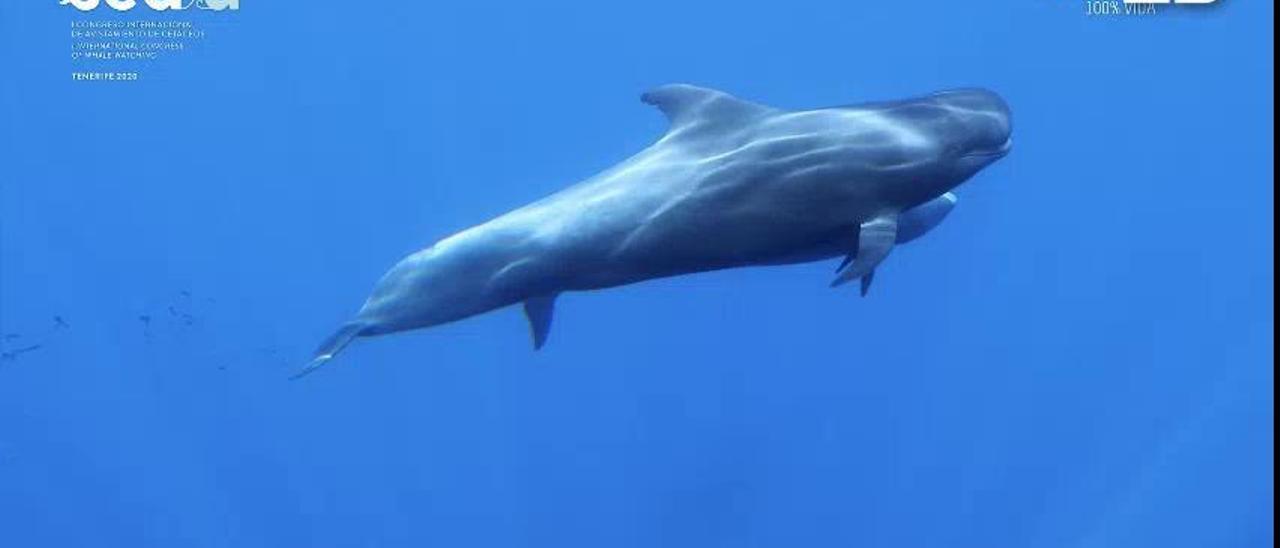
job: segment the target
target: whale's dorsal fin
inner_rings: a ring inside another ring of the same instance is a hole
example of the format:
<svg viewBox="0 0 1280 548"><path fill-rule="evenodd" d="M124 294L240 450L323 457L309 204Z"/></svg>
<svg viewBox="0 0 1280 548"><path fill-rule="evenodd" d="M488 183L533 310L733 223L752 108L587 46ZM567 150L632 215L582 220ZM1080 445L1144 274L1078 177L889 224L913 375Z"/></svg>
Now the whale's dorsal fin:
<svg viewBox="0 0 1280 548"><path fill-rule="evenodd" d="M539 349L545 344L551 325L554 309L554 302L558 294L554 294L532 297L524 301L524 311L530 326L535 350Z"/></svg>
<svg viewBox="0 0 1280 548"><path fill-rule="evenodd" d="M733 123L772 112L771 108L737 98L727 93L712 89L685 84L667 84L645 92L641 97L642 102L653 105L660 109L670 120L672 129L703 123Z"/></svg>

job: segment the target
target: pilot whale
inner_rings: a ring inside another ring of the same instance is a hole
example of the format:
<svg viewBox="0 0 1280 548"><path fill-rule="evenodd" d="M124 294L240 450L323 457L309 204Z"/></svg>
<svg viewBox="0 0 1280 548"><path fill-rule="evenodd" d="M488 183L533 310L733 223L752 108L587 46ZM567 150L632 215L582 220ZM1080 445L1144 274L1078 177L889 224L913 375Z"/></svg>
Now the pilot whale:
<svg viewBox="0 0 1280 548"><path fill-rule="evenodd" d="M664 277L738 267L799 263L843 257L832 285L858 280L865 296L878 266L896 245L918 237L936 226L957 203L950 191L1011 151L1011 110L996 93L980 89L951 90L905 100L790 111L744 100L720 91L684 84L668 84L642 94L641 100L663 111L670 127L654 144L605 171L543 199L446 238L401 260L382 277L359 312L320 345L312 360L296 377L322 366L356 338L435 326L522 302L536 350L547 341L556 297L563 292L601 289Z"/></svg>

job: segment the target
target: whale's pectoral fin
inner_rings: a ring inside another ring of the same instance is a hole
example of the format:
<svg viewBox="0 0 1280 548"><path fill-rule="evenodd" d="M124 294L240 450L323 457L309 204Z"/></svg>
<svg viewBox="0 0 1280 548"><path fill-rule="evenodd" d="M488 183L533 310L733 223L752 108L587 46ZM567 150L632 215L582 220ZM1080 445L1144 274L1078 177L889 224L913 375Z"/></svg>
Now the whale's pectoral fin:
<svg viewBox="0 0 1280 548"><path fill-rule="evenodd" d="M861 278L860 282L860 295L865 298L869 292L871 285L875 275L875 270L873 269Z"/></svg>
<svg viewBox="0 0 1280 548"><path fill-rule="evenodd" d="M942 221L956 206L958 199L955 194L948 192L934 199L902 212L899 216L899 226L896 238L899 244L910 242L922 236L939 225Z"/></svg>
<svg viewBox="0 0 1280 548"><path fill-rule="evenodd" d="M311 373L323 365L341 351L365 329L366 325L361 323L348 323L335 332L318 347L312 360L302 369L293 375L290 379L298 379Z"/></svg>
<svg viewBox="0 0 1280 548"><path fill-rule="evenodd" d="M847 251L847 254L834 271L838 274L851 264L858 254L860 243L860 238L855 233L855 237L852 240L852 244ZM859 226L859 232L861 230Z"/></svg>
<svg viewBox="0 0 1280 548"><path fill-rule="evenodd" d="M831 287L842 285L855 279L862 279L863 295L869 290L875 268L890 254L896 240L897 221L895 216L882 216L863 223L859 228L859 233L857 249L846 260L847 265L832 282Z"/></svg>
<svg viewBox="0 0 1280 548"><path fill-rule="evenodd" d="M554 304L557 294L552 294L530 298L524 301L524 311L530 326L535 350L540 349L546 342L553 318Z"/></svg>

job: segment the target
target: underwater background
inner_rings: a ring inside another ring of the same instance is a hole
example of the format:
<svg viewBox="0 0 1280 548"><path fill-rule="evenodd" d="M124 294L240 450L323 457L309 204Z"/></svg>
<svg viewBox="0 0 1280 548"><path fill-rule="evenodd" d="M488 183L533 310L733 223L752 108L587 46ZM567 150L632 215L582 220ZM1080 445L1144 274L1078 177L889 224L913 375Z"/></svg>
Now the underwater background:
<svg viewBox="0 0 1280 548"><path fill-rule="evenodd" d="M187 12L210 28L205 41L175 60L156 62L139 82L72 82L66 30L71 20L143 17L25 0L0 7L0 351L0 546L11 547L714 547L1260 547L1274 545L1273 2L1223 0L1212 6L1162 6L1154 16L1090 16L1076 0L976 2L243 2L237 13ZM316 375L288 382L319 342L356 310L377 278L402 255L594 174L650 144L667 124L639 93L667 82L692 82L775 106L798 109L913 96L962 85L989 87L1007 98L1015 115L1015 151L959 189L959 207L936 231L893 254L868 298L827 286L836 262L724 271L561 297L551 342L536 354L516 307L411 334L362 340Z"/></svg>

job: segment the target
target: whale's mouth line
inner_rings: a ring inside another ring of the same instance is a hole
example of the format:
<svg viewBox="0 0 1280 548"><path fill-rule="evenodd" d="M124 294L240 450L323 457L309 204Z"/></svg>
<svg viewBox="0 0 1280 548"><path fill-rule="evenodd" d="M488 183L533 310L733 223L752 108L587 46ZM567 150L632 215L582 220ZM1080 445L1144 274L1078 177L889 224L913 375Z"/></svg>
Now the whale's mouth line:
<svg viewBox="0 0 1280 548"><path fill-rule="evenodd" d="M983 158L1001 156L1007 155L1012 150L1012 138L1010 137L996 149L983 151L978 151L966 154L962 157L969 158Z"/></svg>

